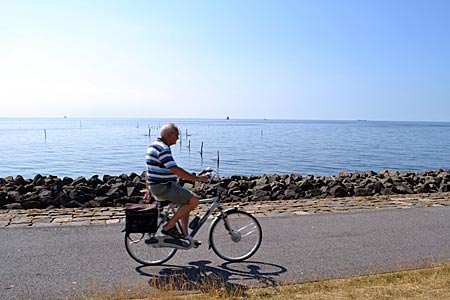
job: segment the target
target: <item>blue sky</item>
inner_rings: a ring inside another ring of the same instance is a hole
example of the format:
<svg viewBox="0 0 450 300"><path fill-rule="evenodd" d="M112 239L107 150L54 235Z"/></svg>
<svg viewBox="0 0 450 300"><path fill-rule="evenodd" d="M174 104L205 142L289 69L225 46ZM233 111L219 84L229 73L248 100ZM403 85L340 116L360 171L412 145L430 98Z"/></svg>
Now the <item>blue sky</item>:
<svg viewBox="0 0 450 300"><path fill-rule="evenodd" d="M0 117L127 117L166 118L219 118L286 119L450 121L450 34L450 1L391 0L387 1L156 1L50 1L0 0Z"/></svg>

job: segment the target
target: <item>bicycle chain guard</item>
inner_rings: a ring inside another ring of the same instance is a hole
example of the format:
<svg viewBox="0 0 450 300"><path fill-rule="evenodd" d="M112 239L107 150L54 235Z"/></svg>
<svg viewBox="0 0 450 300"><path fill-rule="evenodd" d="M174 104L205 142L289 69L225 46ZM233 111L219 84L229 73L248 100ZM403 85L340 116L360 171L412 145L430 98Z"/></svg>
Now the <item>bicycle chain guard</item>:
<svg viewBox="0 0 450 300"><path fill-rule="evenodd" d="M196 242L193 238L188 236L184 239L177 239L167 236L155 236L145 240L145 243L152 246L152 247L159 248L167 247L170 248L174 248L182 250L187 250L198 247L198 242Z"/></svg>

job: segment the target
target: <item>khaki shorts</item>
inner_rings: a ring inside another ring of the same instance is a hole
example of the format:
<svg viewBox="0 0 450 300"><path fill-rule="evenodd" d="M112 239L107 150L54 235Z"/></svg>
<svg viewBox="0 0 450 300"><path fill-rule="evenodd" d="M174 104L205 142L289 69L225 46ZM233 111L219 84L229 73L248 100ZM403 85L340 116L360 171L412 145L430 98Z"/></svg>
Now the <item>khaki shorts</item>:
<svg viewBox="0 0 450 300"><path fill-rule="evenodd" d="M184 188L172 182L164 184L151 184L149 187L151 194L159 201L167 201L172 202L179 205L183 205L188 203L193 194L190 190Z"/></svg>

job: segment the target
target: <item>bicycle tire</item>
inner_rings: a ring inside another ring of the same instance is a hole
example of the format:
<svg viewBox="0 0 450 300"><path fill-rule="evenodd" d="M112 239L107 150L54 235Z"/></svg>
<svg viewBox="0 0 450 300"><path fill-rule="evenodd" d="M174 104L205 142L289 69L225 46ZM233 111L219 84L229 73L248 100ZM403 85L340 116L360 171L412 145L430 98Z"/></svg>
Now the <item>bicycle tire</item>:
<svg viewBox="0 0 450 300"><path fill-rule="evenodd" d="M233 233L226 229L225 222L222 215L215 218L211 224L209 235L210 244L214 252L221 258L227 261L234 262L244 261L254 255L260 247L262 240L262 232L261 225L255 217L249 213L239 210L232 210L225 212L231 228L230 229Z"/></svg>
<svg viewBox="0 0 450 300"><path fill-rule="evenodd" d="M128 233L128 231L125 235L125 246L128 253L135 261L144 265L151 266L160 265L168 261L174 256L177 251L177 249L165 247L163 248L156 248L144 242L151 237L146 233Z"/></svg>

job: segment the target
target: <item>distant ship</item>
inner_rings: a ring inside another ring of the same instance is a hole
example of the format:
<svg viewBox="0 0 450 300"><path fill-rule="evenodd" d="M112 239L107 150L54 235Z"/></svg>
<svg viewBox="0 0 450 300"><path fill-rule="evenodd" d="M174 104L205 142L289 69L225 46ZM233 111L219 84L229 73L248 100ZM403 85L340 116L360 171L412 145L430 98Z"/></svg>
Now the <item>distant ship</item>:
<svg viewBox="0 0 450 300"><path fill-rule="evenodd" d="M226 119L229 120L229 116L227 116Z"/></svg>

